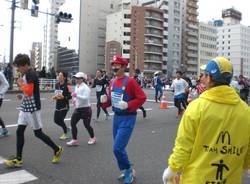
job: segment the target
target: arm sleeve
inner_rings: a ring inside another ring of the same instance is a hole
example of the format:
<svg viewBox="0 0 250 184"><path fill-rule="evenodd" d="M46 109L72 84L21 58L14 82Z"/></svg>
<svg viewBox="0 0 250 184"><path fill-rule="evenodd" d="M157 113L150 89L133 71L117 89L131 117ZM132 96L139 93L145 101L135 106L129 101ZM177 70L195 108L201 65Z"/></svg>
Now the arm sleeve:
<svg viewBox="0 0 250 184"><path fill-rule="evenodd" d="M0 83L1 87L0 90L0 94L5 94L7 91L9 87L9 84L5 77L3 73L0 72Z"/></svg>
<svg viewBox="0 0 250 184"><path fill-rule="evenodd" d="M29 83L26 85L23 83L19 83L19 85L21 89L26 95L31 96L33 95L34 85L33 83Z"/></svg>
<svg viewBox="0 0 250 184"><path fill-rule="evenodd" d="M178 129L177 136L175 141L175 145L173 149L173 153L170 156L169 161L168 159L168 164L172 170L176 172L180 172L188 162L190 159L191 154L195 140L197 128L198 126L198 120L193 119L192 113L196 113L194 112L189 112L193 109L194 109L198 108L193 106L196 103L191 103L188 107L180 123L180 125Z"/></svg>
<svg viewBox="0 0 250 184"><path fill-rule="evenodd" d="M86 100L90 98L90 90L86 88L88 87L84 86L80 91L80 94L77 93L77 97L76 98L84 100Z"/></svg>
<svg viewBox="0 0 250 184"><path fill-rule="evenodd" d="M127 88L132 90L131 93L134 98L134 99L128 102L128 111L131 112L137 110L140 106L144 105L143 104L146 100L146 96L143 90L142 89L135 80L131 78L129 87Z"/></svg>

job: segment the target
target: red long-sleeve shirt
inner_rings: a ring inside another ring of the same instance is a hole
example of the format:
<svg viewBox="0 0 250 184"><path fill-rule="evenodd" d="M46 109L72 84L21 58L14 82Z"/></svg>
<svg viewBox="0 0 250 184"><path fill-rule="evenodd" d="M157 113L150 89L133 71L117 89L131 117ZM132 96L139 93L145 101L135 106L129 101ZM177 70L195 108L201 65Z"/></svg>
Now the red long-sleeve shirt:
<svg viewBox="0 0 250 184"><path fill-rule="evenodd" d="M131 112L136 110L141 106L142 106L146 99L147 98L144 92L138 84L133 78L129 77L126 84L125 93L131 98L133 99L128 102L128 112ZM112 81L111 79L110 84L108 90L108 99L107 103L103 104L103 106L108 107L112 106L111 105L111 93ZM112 80L115 80L114 85L114 87L122 87L123 79L124 81L125 76Z"/></svg>

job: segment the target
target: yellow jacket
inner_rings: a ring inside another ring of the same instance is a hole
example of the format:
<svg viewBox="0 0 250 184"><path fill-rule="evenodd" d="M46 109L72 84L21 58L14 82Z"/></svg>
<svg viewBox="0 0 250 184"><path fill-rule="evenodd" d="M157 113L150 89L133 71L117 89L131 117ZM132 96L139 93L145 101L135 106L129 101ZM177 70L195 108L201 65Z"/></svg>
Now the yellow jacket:
<svg viewBox="0 0 250 184"><path fill-rule="evenodd" d="M190 103L184 114L179 126L173 152L169 159L169 165L172 170L177 172L181 172L180 184L241 184L241 177L244 169L250 169L250 109L248 105L242 101L233 89L228 86L218 86L210 89L206 91L197 99Z"/></svg>

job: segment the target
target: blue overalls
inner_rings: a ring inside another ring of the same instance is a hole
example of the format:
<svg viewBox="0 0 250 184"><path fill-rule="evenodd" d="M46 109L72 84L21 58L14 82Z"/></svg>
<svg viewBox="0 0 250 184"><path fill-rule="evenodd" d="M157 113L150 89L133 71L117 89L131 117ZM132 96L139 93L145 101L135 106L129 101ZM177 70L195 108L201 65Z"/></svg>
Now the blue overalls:
<svg viewBox="0 0 250 184"><path fill-rule="evenodd" d="M114 82L115 80L112 81L111 96L112 109L115 113L113 119L113 141L114 139L113 151L118 163L119 169L122 170L128 169L131 167L126 150L125 149L128 143L134 127L136 119L136 111L132 112L128 112L128 110L127 109L123 110L119 109L117 105L118 105L119 101L123 101L127 102L131 100L131 99L125 92L126 84L128 79L127 75L123 80L122 87L116 87L114 86Z"/></svg>

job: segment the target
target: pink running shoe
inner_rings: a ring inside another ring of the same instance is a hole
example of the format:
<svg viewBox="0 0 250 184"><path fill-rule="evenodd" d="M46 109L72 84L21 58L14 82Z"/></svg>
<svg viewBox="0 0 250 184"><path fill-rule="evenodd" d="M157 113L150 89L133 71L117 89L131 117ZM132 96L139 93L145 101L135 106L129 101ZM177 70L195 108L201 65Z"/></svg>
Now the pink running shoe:
<svg viewBox="0 0 250 184"><path fill-rule="evenodd" d="M92 145L96 143L96 138L94 137L92 138L90 138L88 142L89 145Z"/></svg>
<svg viewBox="0 0 250 184"><path fill-rule="evenodd" d="M67 146L78 146L79 145L79 141L74 139L73 139L65 144L69 145Z"/></svg>

